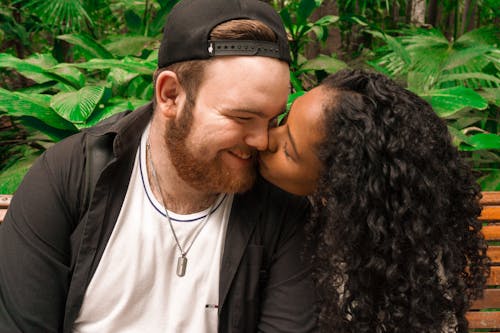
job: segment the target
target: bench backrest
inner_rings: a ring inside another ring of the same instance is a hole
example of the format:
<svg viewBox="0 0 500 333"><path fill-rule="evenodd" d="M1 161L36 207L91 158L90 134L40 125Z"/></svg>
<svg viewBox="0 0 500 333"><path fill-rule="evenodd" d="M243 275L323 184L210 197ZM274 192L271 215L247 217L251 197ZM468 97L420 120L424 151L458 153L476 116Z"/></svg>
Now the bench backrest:
<svg viewBox="0 0 500 333"><path fill-rule="evenodd" d="M483 197L481 201L483 208L482 213L480 218L483 222L483 233L489 244L488 251L488 255L491 259L492 263L490 275L488 279L488 285L483 298L474 302L472 307L467 316L471 331L482 332L500 332L500 192L483 192Z"/></svg>
<svg viewBox="0 0 500 333"><path fill-rule="evenodd" d="M483 209L480 219L484 222L483 233L489 243L488 254L492 261L491 272L488 281L488 286L484 293L484 297L480 300L475 301L467 316L469 323L470 331L485 332L500 332L500 192L483 192L483 197L481 201ZM0 195L0 224L4 218L11 199L11 195Z"/></svg>
<svg viewBox="0 0 500 333"><path fill-rule="evenodd" d="M0 195L0 223L4 220L7 210L11 200L11 195Z"/></svg>

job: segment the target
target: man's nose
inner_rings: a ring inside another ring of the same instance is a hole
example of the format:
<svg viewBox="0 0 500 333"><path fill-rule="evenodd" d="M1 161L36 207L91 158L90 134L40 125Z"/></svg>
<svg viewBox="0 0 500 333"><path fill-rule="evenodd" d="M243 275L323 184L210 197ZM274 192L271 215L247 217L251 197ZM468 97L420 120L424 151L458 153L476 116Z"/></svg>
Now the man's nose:
<svg viewBox="0 0 500 333"><path fill-rule="evenodd" d="M249 132L245 138L245 142L248 146L256 148L259 151L264 151L268 149L268 142L269 144L268 135L268 131L267 127L263 128L256 128L250 132Z"/></svg>

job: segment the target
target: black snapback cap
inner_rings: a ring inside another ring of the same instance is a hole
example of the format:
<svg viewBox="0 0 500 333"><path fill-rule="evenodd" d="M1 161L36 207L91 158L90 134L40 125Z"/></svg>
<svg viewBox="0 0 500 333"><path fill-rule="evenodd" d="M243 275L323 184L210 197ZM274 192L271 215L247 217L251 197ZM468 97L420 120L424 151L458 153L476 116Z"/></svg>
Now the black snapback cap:
<svg viewBox="0 0 500 333"><path fill-rule="evenodd" d="M158 56L158 67L162 68L177 62L200 59L207 59L214 56L233 55L248 55L272 57L291 63L290 54L287 37L283 24L277 12L268 4L258 0L183 0L174 6L167 19L164 29ZM220 24L235 19L248 19L257 20L265 24L275 32L277 38L277 42L249 40L221 40L213 41L209 40L212 29Z"/></svg>

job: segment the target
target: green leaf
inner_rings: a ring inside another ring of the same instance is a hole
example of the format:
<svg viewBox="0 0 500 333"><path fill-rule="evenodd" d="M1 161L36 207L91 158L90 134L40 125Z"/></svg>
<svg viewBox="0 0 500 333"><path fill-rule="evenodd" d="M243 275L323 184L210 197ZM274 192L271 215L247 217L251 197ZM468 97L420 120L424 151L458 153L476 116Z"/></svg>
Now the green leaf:
<svg viewBox="0 0 500 333"><path fill-rule="evenodd" d="M316 37L319 41L325 41L328 35L327 34L328 31L323 28L324 27L317 26L313 26L311 29L311 31L313 31Z"/></svg>
<svg viewBox="0 0 500 333"><path fill-rule="evenodd" d="M150 35L154 36L155 35L160 34L165 23L167 15L168 15L173 7L178 1L179 0L169 0L165 1L160 1L159 4L161 7L160 9L156 14L153 20L150 25L150 31L151 31Z"/></svg>
<svg viewBox="0 0 500 333"><path fill-rule="evenodd" d="M149 101L131 98L127 99L119 98L113 98L107 106L103 108L97 108L95 112L89 118L84 127L89 127L94 125L103 120L115 114L128 110L134 110L139 107L146 104L151 101Z"/></svg>
<svg viewBox="0 0 500 333"><path fill-rule="evenodd" d="M464 143L469 144L469 137L466 135L461 131L453 127L449 126L448 125L448 129L452 136L454 145L458 147L461 143Z"/></svg>
<svg viewBox="0 0 500 333"><path fill-rule="evenodd" d="M123 70L118 68L111 69L107 78L107 82L111 83L113 91L116 95L120 95L127 89L128 83L139 75L139 74Z"/></svg>
<svg viewBox="0 0 500 333"><path fill-rule="evenodd" d="M312 13L317 7L316 1L314 0L301 0L296 14L297 16L297 25L304 25L307 21L307 20Z"/></svg>
<svg viewBox="0 0 500 333"><path fill-rule="evenodd" d="M114 57L110 52L96 41L89 37L83 34L68 34L64 35L61 35L56 38L66 41L71 44L76 45L88 52L92 57L104 59L113 59Z"/></svg>
<svg viewBox="0 0 500 333"><path fill-rule="evenodd" d="M48 74L49 73L54 75L52 76L62 83L75 89L79 89L85 85L86 80L85 76L81 72L81 71L71 66L64 66L64 64L59 64L61 65L47 70Z"/></svg>
<svg viewBox="0 0 500 333"><path fill-rule="evenodd" d="M8 54L0 54L0 68L5 67L12 68L16 70L24 76L40 84L48 83L52 81L55 81L76 89L83 85L85 80L81 73L77 70L69 68L67 64L58 64L52 57L48 57L45 55L38 54L27 59L19 59ZM56 66L52 68L55 64Z"/></svg>
<svg viewBox="0 0 500 333"><path fill-rule="evenodd" d="M36 53L34 54L29 56L29 57L23 60L31 64L37 65L45 69L50 68L58 64L58 61L51 55L53 54L43 53Z"/></svg>
<svg viewBox="0 0 500 333"><path fill-rule="evenodd" d="M292 29L294 25L293 25L289 10L287 8L283 8L279 13L284 25L292 34L293 36L293 32Z"/></svg>
<svg viewBox="0 0 500 333"><path fill-rule="evenodd" d="M40 18L44 24L57 30L58 31L80 31L87 21L92 26L92 21L85 9L81 0L52 0L48 1L44 0L29 0L27 4L24 5L24 9Z"/></svg>
<svg viewBox="0 0 500 333"><path fill-rule="evenodd" d="M49 125L37 118L33 117L22 117L18 118L19 121L23 126L31 131L41 132L45 137L55 143L65 138L78 132L78 129L72 124L58 115L55 111L52 112L60 118L63 121L68 124L69 124L68 129L58 129Z"/></svg>
<svg viewBox="0 0 500 333"><path fill-rule="evenodd" d="M135 60L131 58L126 58L122 60L110 59L93 59L89 61L84 63L68 64L79 68L92 69L105 69L118 68L134 73L139 73L137 74L152 76L156 68L156 63L149 61Z"/></svg>
<svg viewBox="0 0 500 333"><path fill-rule="evenodd" d="M41 66L37 64L34 64L5 53L1 53L0 56L0 68L10 68L14 69L24 76L38 83L44 83L53 80L54 78L46 73L45 69Z"/></svg>
<svg viewBox="0 0 500 333"><path fill-rule="evenodd" d="M479 109L485 109L488 105L487 101L472 89L460 86L451 88L433 90L423 93L419 95L429 102L440 117L445 117L450 116L459 111L467 107Z"/></svg>
<svg viewBox="0 0 500 333"><path fill-rule="evenodd" d="M378 31L372 30L365 31L371 34L375 37L379 38L385 41L389 47L394 53L397 56L407 65L411 64L412 62L411 57L409 53L405 48L398 40L391 36Z"/></svg>
<svg viewBox="0 0 500 333"><path fill-rule="evenodd" d="M37 84L27 87L18 89L17 92L20 92L26 94L41 94L48 91L49 90L56 86L58 84L54 81L49 81L41 84Z"/></svg>
<svg viewBox="0 0 500 333"><path fill-rule="evenodd" d="M301 81L299 80L297 76L294 72L290 71L290 79L293 89L298 92L303 90Z"/></svg>
<svg viewBox="0 0 500 333"><path fill-rule="evenodd" d="M479 133L481 134L476 134L469 137L467 142L469 146L460 147L465 151L486 150L496 150L500 149L500 136L496 134L486 133Z"/></svg>
<svg viewBox="0 0 500 333"><path fill-rule="evenodd" d="M481 45L498 45L500 40L499 41L498 27L492 25L488 26L484 26L477 29L472 30L464 34L458 38L455 44L460 47L477 47ZM498 0L492 0L494 1L498 3Z"/></svg>
<svg viewBox="0 0 500 333"><path fill-rule="evenodd" d="M478 179L478 183L479 183L483 191L499 191L500 189L500 170L488 170L486 175L483 176Z"/></svg>
<svg viewBox="0 0 500 333"><path fill-rule="evenodd" d="M471 47L464 49L454 49L450 54L443 67L443 68L448 70L456 67L464 65L468 63L473 59L482 56L495 49L495 47L491 46L483 45L485 46L479 45L480 46Z"/></svg>
<svg viewBox="0 0 500 333"><path fill-rule="evenodd" d="M461 73L445 74L439 76L438 81L440 83L446 82L449 81L466 81L472 79L478 79L492 82L498 86L499 84L500 86L500 79L492 75L491 75L484 73L480 73L469 72L465 73Z"/></svg>
<svg viewBox="0 0 500 333"><path fill-rule="evenodd" d="M152 48L155 43L157 43L157 38L148 37L142 36L120 36L112 42L106 44L106 47L113 55L123 57L130 55L134 55L139 56L144 49Z"/></svg>
<svg viewBox="0 0 500 333"><path fill-rule="evenodd" d="M6 169L2 170L0 174L0 193L5 194L12 194L16 191L25 175L29 169L32 165L36 158L40 155L33 153L22 158L15 163L11 166Z"/></svg>
<svg viewBox="0 0 500 333"><path fill-rule="evenodd" d="M52 127L63 130L74 130L74 126L58 115L49 105L51 96L47 95L31 94L25 94L18 92L13 92L0 88L0 110L4 110L8 114L15 117L22 117L24 116L33 117Z"/></svg>
<svg viewBox="0 0 500 333"><path fill-rule="evenodd" d="M496 88L484 88L480 91L478 91L479 94L489 102L492 103L497 106L500 106L500 89Z"/></svg>
<svg viewBox="0 0 500 333"><path fill-rule="evenodd" d="M484 110L466 108L458 112L453 115L446 118L449 124L455 128L466 131L470 131L478 123L484 120L487 114Z"/></svg>
<svg viewBox="0 0 500 333"><path fill-rule="evenodd" d="M322 17L315 22L314 21L314 25L319 26L328 26L335 23L339 21L339 17L337 16L331 15L327 15Z"/></svg>
<svg viewBox="0 0 500 333"><path fill-rule="evenodd" d="M125 19L128 30L134 33L139 33L141 32L142 24L142 20L140 16L132 10L130 9L125 11Z"/></svg>
<svg viewBox="0 0 500 333"><path fill-rule="evenodd" d="M152 98L153 87L152 84L151 80L149 77L146 81L145 78L140 76L141 77L137 77L130 82L127 87L127 96L140 98L141 99L148 99Z"/></svg>
<svg viewBox="0 0 500 333"><path fill-rule="evenodd" d="M59 93L53 97L50 104L53 109L55 109L58 114L76 125L84 123L94 110L104 93L105 88L100 86L87 86L75 92Z"/></svg>
<svg viewBox="0 0 500 333"><path fill-rule="evenodd" d="M335 58L320 54L319 56L313 59L307 61L301 65L301 70L324 70L328 73L334 73L340 70L348 67L347 63Z"/></svg>

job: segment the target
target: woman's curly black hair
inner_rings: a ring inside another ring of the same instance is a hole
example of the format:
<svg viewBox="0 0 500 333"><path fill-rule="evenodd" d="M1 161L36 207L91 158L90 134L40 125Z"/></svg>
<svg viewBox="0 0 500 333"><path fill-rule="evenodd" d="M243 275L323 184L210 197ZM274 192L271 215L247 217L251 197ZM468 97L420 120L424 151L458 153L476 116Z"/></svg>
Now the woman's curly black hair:
<svg viewBox="0 0 500 333"><path fill-rule="evenodd" d="M478 220L480 191L471 170L453 145L446 125L433 111L429 104L413 93L401 87L383 75L357 70L343 70L325 79L320 85L330 94L325 109L324 127L326 131L325 141L318 148L319 158L326 167L319 181L318 189L312 197L313 209L308 229L309 244L312 255L314 274L320 297L320 325L323 332L378 333L467 332L468 325L465 314L473 300L481 296L489 272L486 242L480 231L482 226Z"/></svg>

